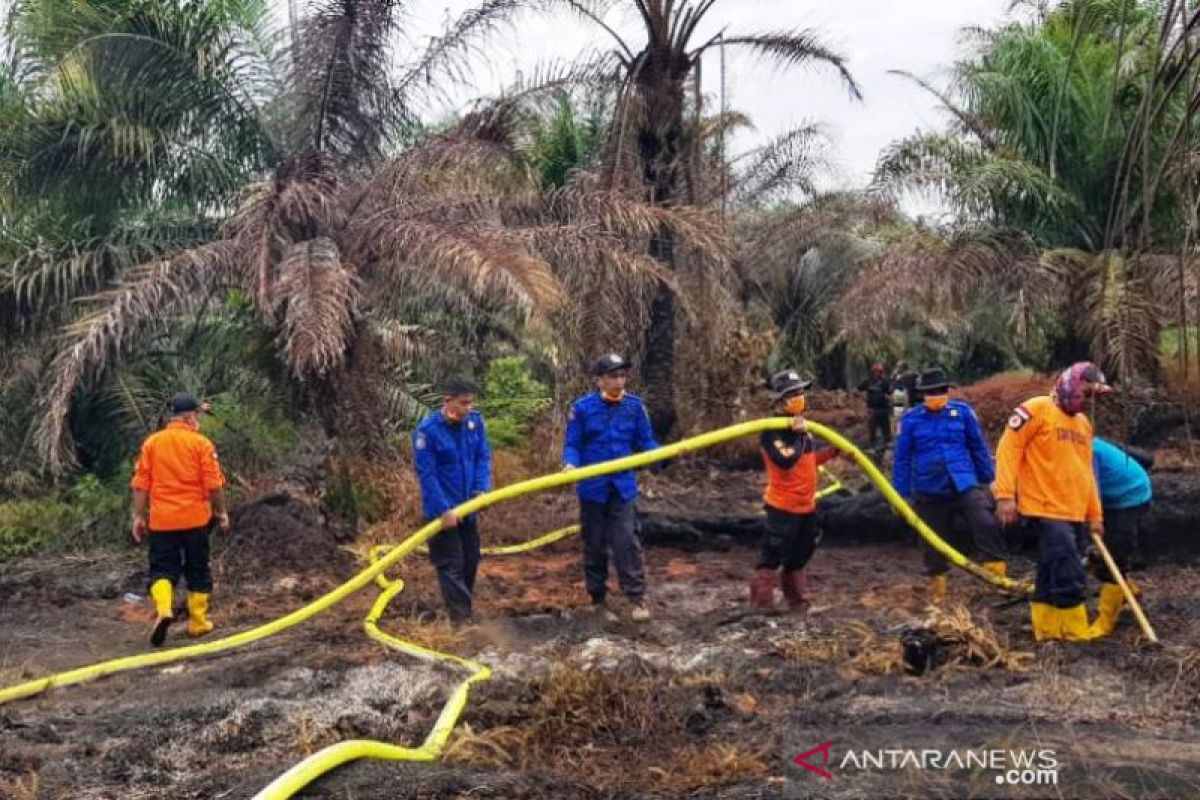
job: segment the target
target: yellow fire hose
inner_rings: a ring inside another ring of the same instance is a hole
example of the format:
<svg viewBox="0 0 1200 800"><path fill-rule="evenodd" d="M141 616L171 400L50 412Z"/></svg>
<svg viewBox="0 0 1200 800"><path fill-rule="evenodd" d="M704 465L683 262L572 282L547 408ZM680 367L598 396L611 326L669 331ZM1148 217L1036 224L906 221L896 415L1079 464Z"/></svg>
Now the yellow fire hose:
<svg viewBox="0 0 1200 800"><path fill-rule="evenodd" d="M422 746L414 750L380 742L355 740L340 743L309 756L263 789L256 797L266 799L287 798L318 777L344 763L361 758L431 761L440 754L465 706L471 686L490 677L488 666L449 654L442 654L390 636L378 628L378 621L391 600L404 588L402 580L388 581L384 573L442 529L440 520L433 520L391 550L372 552L372 563L351 579L309 604L261 626L213 641L115 659L44 677L0 690L0 704L40 694L49 688L74 684L119 672L160 665L223 652L270 637L312 618L376 580L383 589L364 622L368 636L388 646L424 660L448 661L467 668L472 674L454 690ZM517 483L479 496L453 509L460 516L472 514L492 505L530 493L572 484L588 478L641 467L762 431L784 429L791 425L788 418L774 417L743 423L693 437L649 452ZM931 545L955 565L1004 591L1029 591L1031 587L991 573L961 555L921 521L870 460L848 440L824 426L809 421L809 430L853 457L893 507ZM520 552L573 534L574 526L523 544L500 549L506 552Z"/></svg>

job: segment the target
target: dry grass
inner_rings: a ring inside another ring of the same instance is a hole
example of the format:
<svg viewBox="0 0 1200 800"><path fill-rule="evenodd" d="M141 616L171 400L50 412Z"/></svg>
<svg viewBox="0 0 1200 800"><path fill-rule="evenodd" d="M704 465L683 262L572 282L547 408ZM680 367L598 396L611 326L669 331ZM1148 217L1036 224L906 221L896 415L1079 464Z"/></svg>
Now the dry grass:
<svg viewBox="0 0 1200 800"><path fill-rule="evenodd" d="M800 664L840 664L848 679L863 675L903 675L909 672L901 639L897 636L880 634L863 622L854 621L821 638L796 638L785 640L778 645L778 652L789 661ZM1006 636L996 630L988 619L976 620L964 605L944 609L933 609L923 625L934 633L947 656L943 667L990 669L997 668L1015 672L1027 671L1034 660L1034 653L1012 649Z"/></svg>
<svg viewBox="0 0 1200 800"><path fill-rule="evenodd" d="M879 635L865 623L855 621L835 630L830 635L820 638L806 638L784 640L778 647L779 652L789 661L802 664L834 664L842 666L849 678L865 675L900 675L906 672L902 646L898 638Z"/></svg>
<svg viewBox="0 0 1200 800"><path fill-rule="evenodd" d="M40 787L40 778L36 771L30 770L26 777L0 778L0 797L9 798L13 800L39 800L43 797Z"/></svg>
<svg viewBox="0 0 1200 800"><path fill-rule="evenodd" d="M407 616L387 620L380 625L387 633L396 638L413 643L428 649L444 653L456 653L461 652L469 636L469 632L461 626L455 626L443 618L426 616L416 617Z"/></svg>
<svg viewBox="0 0 1200 800"><path fill-rule="evenodd" d="M967 607L959 605L946 608L933 608L925 624L937 633L940 641L949 648L951 655L948 666L970 666L985 669L998 668L1014 672L1023 672L1029 669L1036 657L1032 652L1013 650L1007 636L996 630L988 618L974 619Z"/></svg>
<svg viewBox="0 0 1200 800"><path fill-rule="evenodd" d="M687 729L689 716L702 706L727 708L744 717L755 713L757 698L741 694L724 703L721 688L728 677L724 672L675 678L658 672L634 659L609 672L584 669L568 663L532 682L519 697L491 703L484 701L478 711L491 727L479 733L464 724L455 734L445 752L445 760L485 768L564 772L597 788L653 790L673 794L765 775L768 748L749 750L720 741L697 740Z"/></svg>
<svg viewBox="0 0 1200 800"><path fill-rule="evenodd" d="M648 771L654 776L653 787L657 790L673 796L701 789L729 784L750 779L761 779L768 774L767 762L771 748L766 746L754 750L744 749L735 744L721 743L713 743L686 748L677 755L671 768L651 767Z"/></svg>

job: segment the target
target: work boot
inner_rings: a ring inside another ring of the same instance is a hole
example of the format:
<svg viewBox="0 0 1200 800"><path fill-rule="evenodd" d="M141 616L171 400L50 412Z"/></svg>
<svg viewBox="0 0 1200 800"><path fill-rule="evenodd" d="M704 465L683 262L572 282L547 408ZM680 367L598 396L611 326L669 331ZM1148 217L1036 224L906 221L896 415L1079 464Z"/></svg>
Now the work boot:
<svg viewBox="0 0 1200 800"><path fill-rule="evenodd" d="M631 600L631 606L630 617L633 621L642 622L651 620L651 613L643 600L639 598Z"/></svg>
<svg viewBox="0 0 1200 800"><path fill-rule="evenodd" d="M207 618L210 594L205 592L189 592L188 599L189 622L187 632L189 636L194 637L202 636L212 631L214 627L212 622Z"/></svg>
<svg viewBox="0 0 1200 800"><path fill-rule="evenodd" d="M790 611L802 611L810 604L808 589L806 569L799 570L785 570L781 576L781 586L783 595Z"/></svg>
<svg viewBox="0 0 1200 800"><path fill-rule="evenodd" d="M1119 620L1120 614L1126 603L1125 597L1119 585L1115 583L1103 582L1100 589L1097 613L1097 617L1090 627L1090 633L1093 638L1099 638L1112 634ZM1130 591L1136 596L1141 595L1140 588L1131 581L1127 581Z"/></svg>
<svg viewBox="0 0 1200 800"><path fill-rule="evenodd" d="M605 597L597 597L593 596L590 609L593 613L601 617L608 622L614 622L618 621L618 617L607 604Z"/></svg>
<svg viewBox="0 0 1200 800"><path fill-rule="evenodd" d="M156 613L156 617L150 638L151 645L158 648L164 643L169 627L174 620L172 605L173 597L173 587L169 579L161 578L152 583L150 590L150 595L153 601Z"/></svg>
<svg viewBox="0 0 1200 800"><path fill-rule="evenodd" d="M1034 601L1030 606L1033 631L1036 641L1056 640L1075 641L1088 641L1097 637L1088 623L1086 606L1082 603L1072 607L1063 609L1049 604Z"/></svg>
<svg viewBox="0 0 1200 800"><path fill-rule="evenodd" d="M1003 577L1007 576L1006 562L1002 561L986 561L981 563L982 568L998 576Z"/></svg>
<svg viewBox="0 0 1200 800"><path fill-rule="evenodd" d="M928 604L937 606L944 604L946 600L948 592L948 573L942 573L929 576L928 586L929 590L928 599Z"/></svg>
<svg viewBox="0 0 1200 800"><path fill-rule="evenodd" d="M775 603L775 589L778 584L778 574L775 569L763 568L755 569L750 581L750 605L755 608L773 608Z"/></svg>

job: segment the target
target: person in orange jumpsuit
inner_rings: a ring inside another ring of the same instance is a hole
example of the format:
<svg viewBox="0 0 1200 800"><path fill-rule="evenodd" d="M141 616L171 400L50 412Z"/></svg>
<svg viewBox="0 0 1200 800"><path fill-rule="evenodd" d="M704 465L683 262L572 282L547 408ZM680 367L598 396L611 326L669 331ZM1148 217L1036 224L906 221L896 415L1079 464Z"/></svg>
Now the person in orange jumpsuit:
<svg viewBox="0 0 1200 800"><path fill-rule="evenodd" d="M1022 515L1038 530L1039 556L1031 614L1034 637L1038 640L1057 639L1082 641L1092 638L1085 603L1087 588L1083 559L1088 533L1103 535L1103 514L1093 463L1093 429L1085 410L1092 398L1112 391L1100 369L1090 362L1078 362L1060 373L1053 394L1034 398L1015 408L997 448L997 475L993 490L1000 524L1011 527Z"/></svg>
<svg viewBox="0 0 1200 800"><path fill-rule="evenodd" d="M149 557L149 590L157 614L150 638L152 646L161 646L174 619L173 587L183 576L187 585L188 635L195 637L209 633L214 627L208 616L212 579L209 563L209 535L214 522L226 533L231 526L222 489L225 483L213 443L199 432L199 404L191 395L177 394L168 402L172 417L165 428L148 437L140 450L131 484L133 491L133 538L138 544L148 537Z"/></svg>
<svg viewBox="0 0 1200 800"><path fill-rule="evenodd" d="M831 449L817 449L813 438L806 430L803 414L806 408L805 390L810 384L794 370L779 372L770 379L770 393L776 413L793 417L790 429L764 431L759 439L768 478L764 499L766 519L758 564L750 582L750 603L757 608L773 607L776 586L780 586L790 610L801 611L809 601L805 568L814 553L819 536L816 520L816 493L818 481L818 466L834 458L838 451Z"/></svg>

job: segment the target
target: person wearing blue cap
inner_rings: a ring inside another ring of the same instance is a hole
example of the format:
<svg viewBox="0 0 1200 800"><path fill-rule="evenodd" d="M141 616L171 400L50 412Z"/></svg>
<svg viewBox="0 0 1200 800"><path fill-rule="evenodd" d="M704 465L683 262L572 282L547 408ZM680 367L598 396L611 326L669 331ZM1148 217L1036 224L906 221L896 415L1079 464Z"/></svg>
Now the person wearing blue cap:
<svg viewBox="0 0 1200 800"><path fill-rule="evenodd" d="M632 605L631 618L638 622L648 620L651 614L645 604L645 582L642 546L637 531L635 502L639 491L633 471L627 471L582 480L577 484L584 549L585 584L595 608L606 609L608 565L611 550L621 591ZM563 449L563 469L568 470L612 460L658 448L644 403L640 397L626 391L630 367L629 361L611 352L597 360L592 369L596 390L575 401L570 411Z"/></svg>

